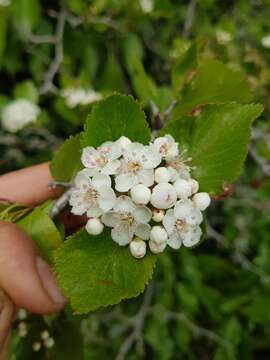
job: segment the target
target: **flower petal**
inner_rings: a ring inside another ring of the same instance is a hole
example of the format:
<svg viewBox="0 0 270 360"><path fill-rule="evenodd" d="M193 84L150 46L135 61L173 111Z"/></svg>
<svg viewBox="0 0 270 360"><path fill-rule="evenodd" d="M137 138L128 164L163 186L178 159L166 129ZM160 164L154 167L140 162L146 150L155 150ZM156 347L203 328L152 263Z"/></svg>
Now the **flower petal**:
<svg viewBox="0 0 270 360"><path fill-rule="evenodd" d="M123 195L119 197L116 200L114 207L115 211L125 213L133 213L133 212L135 209L135 205L132 201L128 196Z"/></svg>
<svg viewBox="0 0 270 360"><path fill-rule="evenodd" d="M87 212L87 216L91 218L92 217L98 217L102 215L103 213L103 212L101 208L97 206L98 207L92 207L88 208Z"/></svg>
<svg viewBox="0 0 270 360"><path fill-rule="evenodd" d="M90 169L95 167L96 165L96 161L99 156L99 154L97 150L95 148L91 147L87 147L83 149L83 151L81 159L82 162L85 167L90 168Z"/></svg>
<svg viewBox="0 0 270 360"><path fill-rule="evenodd" d="M109 161L103 168L101 171L103 174L109 175L113 175L117 173L119 168L120 168L121 164L120 160L112 160L114 161Z"/></svg>
<svg viewBox="0 0 270 360"><path fill-rule="evenodd" d="M113 227L117 225L119 223L120 219L119 214L114 211L109 211L104 214L103 214L101 219L104 224L105 225L109 227Z"/></svg>
<svg viewBox="0 0 270 360"><path fill-rule="evenodd" d="M152 186L154 182L154 170L152 169L144 169L139 172L138 177L139 182L143 184L148 187Z"/></svg>
<svg viewBox="0 0 270 360"><path fill-rule="evenodd" d="M136 222L145 224L149 222L152 216L152 213L149 208L148 208L144 206L137 206L135 210L133 211L133 215Z"/></svg>
<svg viewBox="0 0 270 360"><path fill-rule="evenodd" d="M149 224L138 224L135 228L135 235L139 237L144 240L148 240L150 237L150 232L151 228Z"/></svg>
<svg viewBox="0 0 270 360"><path fill-rule="evenodd" d="M111 234L113 240L121 246L125 246L126 245L132 240L134 233L130 227L126 223L122 222L112 229Z"/></svg>
<svg viewBox="0 0 270 360"><path fill-rule="evenodd" d="M163 224L165 228L168 233L169 234L173 233L174 228L176 220L174 215L174 211L175 210L171 209L167 211L163 219Z"/></svg>
<svg viewBox="0 0 270 360"><path fill-rule="evenodd" d="M104 186L110 187L111 185L111 180L110 176L102 174L97 174L93 177L92 182L93 186L98 189L100 187Z"/></svg>
<svg viewBox="0 0 270 360"><path fill-rule="evenodd" d="M128 174L121 174L115 177L115 187L117 191L122 192L126 192L132 188L132 187L138 183L137 177L131 174L127 173Z"/></svg>
<svg viewBox="0 0 270 360"><path fill-rule="evenodd" d="M192 247L199 243L201 237L202 231L200 227L198 226L194 227L188 230L182 238L183 245L187 247Z"/></svg>
<svg viewBox="0 0 270 360"><path fill-rule="evenodd" d="M174 233L170 235L168 240L167 244L174 249L176 249L176 250L180 248L182 243L181 239L177 232L174 232Z"/></svg>

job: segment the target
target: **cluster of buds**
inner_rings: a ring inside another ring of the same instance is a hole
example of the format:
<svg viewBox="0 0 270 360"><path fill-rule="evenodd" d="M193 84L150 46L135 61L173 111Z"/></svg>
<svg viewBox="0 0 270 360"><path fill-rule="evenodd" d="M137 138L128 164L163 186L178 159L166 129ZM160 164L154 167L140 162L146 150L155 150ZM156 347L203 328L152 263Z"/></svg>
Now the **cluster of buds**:
<svg viewBox="0 0 270 360"><path fill-rule="evenodd" d="M200 226L203 220L202 212L210 205L210 196L204 192L199 192L199 183L190 176L190 168L180 152L179 147L171 135L157 138L148 145L138 144L123 136L114 142L105 142L99 148L87 147L83 149L81 160L85 168L78 173L74 181L74 186L70 200L71 210L74 215L86 215L89 219L86 225L87 232L92 235L97 235L101 233L105 226L112 228L111 233L112 239L121 246L129 246L132 255L137 258L142 258L146 254L147 244L152 253L162 253L167 245L178 250L182 244L188 247L193 246L199 242L202 232Z"/></svg>
<svg viewBox="0 0 270 360"><path fill-rule="evenodd" d="M50 334L48 330L43 330L40 334L40 340L36 341L32 344L32 347L33 351L37 352L41 350L42 348L43 347L49 349L53 348L55 344L55 342L53 338Z"/></svg>

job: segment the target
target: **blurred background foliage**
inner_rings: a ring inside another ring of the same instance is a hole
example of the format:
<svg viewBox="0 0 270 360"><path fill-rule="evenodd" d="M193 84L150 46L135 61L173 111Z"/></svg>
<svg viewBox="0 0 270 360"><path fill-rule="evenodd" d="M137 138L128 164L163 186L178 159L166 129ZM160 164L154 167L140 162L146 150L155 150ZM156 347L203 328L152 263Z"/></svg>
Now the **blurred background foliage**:
<svg viewBox="0 0 270 360"><path fill-rule="evenodd" d="M131 93L142 102L151 122L167 111L197 64L197 51L199 60L206 58L218 58L231 68L239 69L246 75L254 94L254 101L265 104L264 116L255 124L245 170L237 184L227 192L232 194L215 200L208 213L207 240L193 251L182 249L178 252L167 251L160 257L153 281L144 294L135 299L85 317L72 317L70 313L44 318L28 314L27 320L27 336L23 336L21 319L15 323L12 347L14 359L140 359L266 359L270 357L270 181L270 134L269 130L270 70L270 0L189 0L69 0L65 1L41 0L0 0L0 110L3 116L5 107L17 98L24 98L39 106L40 111L36 122L17 132L0 127L0 169L2 173L51 159L53 151L70 135L80 131L86 116L97 99L113 92ZM55 346L33 351L33 345L43 329L49 329L55 340Z"/></svg>

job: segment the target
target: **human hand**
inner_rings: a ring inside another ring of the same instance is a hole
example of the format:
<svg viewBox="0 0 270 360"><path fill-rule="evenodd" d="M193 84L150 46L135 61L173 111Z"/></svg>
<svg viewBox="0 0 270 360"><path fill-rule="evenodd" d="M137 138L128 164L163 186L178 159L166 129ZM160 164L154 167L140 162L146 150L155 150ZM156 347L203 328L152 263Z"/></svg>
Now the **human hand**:
<svg viewBox="0 0 270 360"><path fill-rule="evenodd" d="M48 264L41 258L35 245L30 237L23 232L14 224L6 222L0 221L0 359L5 359L4 351L7 341L12 321L16 307L23 308L33 313L46 314L52 313L58 311L65 305L66 301L57 286L54 275ZM9 201L32 206L40 204L48 199L57 197L60 193L59 189L49 189L48 183L52 180L48 164L43 164L13 172L0 177L0 199L5 199Z"/></svg>

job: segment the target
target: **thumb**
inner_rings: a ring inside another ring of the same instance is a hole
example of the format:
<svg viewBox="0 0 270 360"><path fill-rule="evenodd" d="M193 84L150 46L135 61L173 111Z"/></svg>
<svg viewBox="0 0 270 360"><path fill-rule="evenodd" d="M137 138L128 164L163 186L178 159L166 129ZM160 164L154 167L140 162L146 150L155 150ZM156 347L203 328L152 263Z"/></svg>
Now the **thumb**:
<svg viewBox="0 0 270 360"><path fill-rule="evenodd" d="M24 308L31 312L45 314L54 312L62 308L66 302L65 299L58 289L54 275L48 264L40 257L35 246L30 237L21 231L16 225L0 221L0 286L9 296L16 306Z"/></svg>

